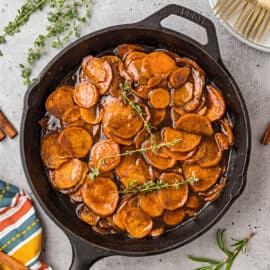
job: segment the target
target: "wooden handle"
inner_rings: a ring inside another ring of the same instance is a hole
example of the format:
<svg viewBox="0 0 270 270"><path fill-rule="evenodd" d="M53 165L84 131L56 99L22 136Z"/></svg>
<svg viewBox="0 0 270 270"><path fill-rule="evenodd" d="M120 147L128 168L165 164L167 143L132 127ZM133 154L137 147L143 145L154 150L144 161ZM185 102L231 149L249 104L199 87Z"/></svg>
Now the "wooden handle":
<svg viewBox="0 0 270 270"><path fill-rule="evenodd" d="M7 255L0 251L0 265L3 264L7 266L13 270L29 270L28 268L13 258Z"/></svg>
<svg viewBox="0 0 270 270"><path fill-rule="evenodd" d="M6 117L2 111L0 111L0 127L10 138L14 138L17 134L17 130L14 127Z"/></svg>

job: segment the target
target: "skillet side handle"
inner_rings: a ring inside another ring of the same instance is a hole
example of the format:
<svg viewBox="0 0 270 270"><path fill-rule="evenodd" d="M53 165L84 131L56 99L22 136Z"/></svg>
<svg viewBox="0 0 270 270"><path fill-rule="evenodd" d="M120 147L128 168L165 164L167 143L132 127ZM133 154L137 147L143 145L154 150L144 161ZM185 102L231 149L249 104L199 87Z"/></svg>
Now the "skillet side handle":
<svg viewBox="0 0 270 270"><path fill-rule="evenodd" d="M207 18L198 13L187 8L176 4L172 4L166 6L143 20L137 23L137 24L148 28L149 27L158 29L162 29L161 22L162 20L171 15L176 15L187 19L201 26L206 29L207 37L208 41L206 45L201 45L216 61L220 61L221 58L220 53L217 36L214 24ZM187 37L187 39L193 41L191 38Z"/></svg>
<svg viewBox="0 0 270 270"><path fill-rule="evenodd" d="M69 270L89 270L92 265L93 265L99 260L106 257L114 255L110 252L97 247L93 246L84 240L80 238L69 233L66 233L71 243L72 247L72 261Z"/></svg>

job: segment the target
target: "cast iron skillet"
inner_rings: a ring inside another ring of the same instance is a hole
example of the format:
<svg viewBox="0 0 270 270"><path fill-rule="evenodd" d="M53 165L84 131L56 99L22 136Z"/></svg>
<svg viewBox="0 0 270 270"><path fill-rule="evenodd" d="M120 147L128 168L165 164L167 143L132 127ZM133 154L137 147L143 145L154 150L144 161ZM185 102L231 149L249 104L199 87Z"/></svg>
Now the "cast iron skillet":
<svg viewBox="0 0 270 270"><path fill-rule="evenodd" d="M110 27L88 35L76 41L60 53L47 65L34 85L29 88L25 97L24 110L21 126L21 154L26 177L37 199L46 212L64 231L70 239L73 250L73 261L70 269L84 270L89 268L94 262L103 257L115 255L140 256L156 254L171 250L181 246L197 238L211 227L221 218L232 203L242 192L246 183L246 176L250 153L251 143L250 125L247 110L241 94L233 78L223 65L220 55L216 33L213 23L198 13L177 5L169 5L139 23ZM229 114L234 125L235 144L230 156L227 174L229 181L220 197L210 204L193 219L187 221L176 228L156 238L139 240L117 235L101 235L94 232L84 223L77 218L73 205L66 196L54 190L48 182L40 156L40 128L37 121L46 113L44 105L47 97L73 68L79 65L83 57L90 54L94 55L106 50L111 49L122 43L134 43L168 49L187 56L197 61L204 69L212 80L222 91L228 105ZM184 35L161 26L161 21L172 14L186 18L205 28L208 38L208 42L205 46Z"/></svg>

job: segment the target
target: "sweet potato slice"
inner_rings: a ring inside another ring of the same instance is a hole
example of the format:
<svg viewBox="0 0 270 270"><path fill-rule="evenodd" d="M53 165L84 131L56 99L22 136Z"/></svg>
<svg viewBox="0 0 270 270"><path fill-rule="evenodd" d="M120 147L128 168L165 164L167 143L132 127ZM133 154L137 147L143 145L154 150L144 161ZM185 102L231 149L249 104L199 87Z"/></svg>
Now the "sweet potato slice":
<svg viewBox="0 0 270 270"><path fill-rule="evenodd" d="M121 202L120 205L117 210L115 214L114 212L113 218L113 222L119 229L124 231L126 229L124 221L125 219L126 213L128 209L128 204L129 200L125 200Z"/></svg>
<svg viewBox="0 0 270 270"><path fill-rule="evenodd" d="M58 140L58 133L54 133L44 137L41 143L41 156L44 163L47 168L53 169L57 169L71 157L69 153L64 150L58 143L57 138Z"/></svg>
<svg viewBox="0 0 270 270"><path fill-rule="evenodd" d="M93 124L97 124L101 122L104 114L104 110L99 106L94 106L92 107L87 109L85 108L80 108L81 117L86 123Z"/></svg>
<svg viewBox="0 0 270 270"><path fill-rule="evenodd" d="M116 210L119 198L118 191L116 184L109 178L98 177L93 180L88 179L82 187L82 194L84 202L92 211L98 215L103 216L108 216L112 214Z"/></svg>
<svg viewBox="0 0 270 270"><path fill-rule="evenodd" d="M191 100L193 96L193 84L190 82L186 82L182 87L172 90L172 94L173 104L177 106L184 106L187 102Z"/></svg>
<svg viewBox="0 0 270 270"><path fill-rule="evenodd" d="M143 121L133 109L131 106L123 104L121 101L110 101L112 102L107 102L104 104L105 112L103 118L103 123L104 127L108 126L112 128L115 135L122 138L127 139L134 137L142 127L143 125Z"/></svg>
<svg viewBox="0 0 270 270"><path fill-rule="evenodd" d="M167 210L171 210L171 211L183 206L186 202L188 198L188 185L186 184L181 184L180 183L179 188L174 187L170 187L166 189L162 189L158 191L159 198L160 200L160 204L163 208ZM171 185L178 181L180 182L183 181L183 177L179 174L175 173L163 173L160 177L161 180Z"/></svg>
<svg viewBox="0 0 270 270"><path fill-rule="evenodd" d="M66 124L64 125L80 120L81 116L80 109L78 106L75 105L67 109L64 113L62 117L62 122Z"/></svg>
<svg viewBox="0 0 270 270"><path fill-rule="evenodd" d="M81 185L76 191L69 194L69 196L72 202L83 202L82 194L81 189ZM87 175L86 178L88 177Z"/></svg>
<svg viewBox="0 0 270 270"><path fill-rule="evenodd" d="M133 155L127 155L122 157L121 160L120 164L116 167L116 172L119 177L127 176L128 168L135 164L137 157L137 155L135 154Z"/></svg>
<svg viewBox="0 0 270 270"><path fill-rule="evenodd" d="M220 150L220 151L227 150L229 149L230 145L230 144L227 137L226 136L226 135L220 132L216 132L218 133L215 133L215 138L218 146Z"/></svg>
<svg viewBox="0 0 270 270"><path fill-rule="evenodd" d="M107 60L110 64L112 64L116 63L121 62L121 60L118 56L114 55L106 55L99 58Z"/></svg>
<svg viewBox="0 0 270 270"><path fill-rule="evenodd" d="M207 112L207 106L205 106L203 107L195 113L199 114L197 115L200 115L205 116Z"/></svg>
<svg viewBox="0 0 270 270"><path fill-rule="evenodd" d="M73 98L74 88L73 88L69 86L63 86L59 87L54 91L50 94L46 101L45 108L46 106L46 111L57 118L61 118L66 110L74 105Z"/></svg>
<svg viewBox="0 0 270 270"><path fill-rule="evenodd" d="M190 195L185 205L185 207L192 209L199 209L201 205L201 202L198 196L194 194Z"/></svg>
<svg viewBox="0 0 270 270"><path fill-rule="evenodd" d="M120 162L120 156L112 157L111 157L104 159L104 157L118 155L120 154L120 149L118 144L110 140L106 140L108 141L102 141L98 142L92 147L91 152L90 159L91 161L95 167L100 169L100 171L106 172L111 170L117 167Z"/></svg>
<svg viewBox="0 0 270 270"><path fill-rule="evenodd" d="M147 193L141 193L139 196L139 202L140 206L146 214L147 213L149 216L154 217L158 217L162 215L164 209L161 206L159 201L159 197L157 193L155 192L149 192Z"/></svg>
<svg viewBox="0 0 270 270"><path fill-rule="evenodd" d="M144 51L144 48L140 46L132 44L122 44L117 47L115 51L116 55L122 59L126 57L125 56L129 53L133 51Z"/></svg>
<svg viewBox="0 0 270 270"><path fill-rule="evenodd" d="M84 205L79 209L78 214L79 218L83 221L92 226L97 224L100 218L101 217L97 215L88 208L88 207Z"/></svg>
<svg viewBox="0 0 270 270"><path fill-rule="evenodd" d="M167 210L164 212L163 219L166 224L170 226L174 226L179 224L184 220L185 216L185 211L181 208L171 211Z"/></svg>
<svg viewBox="0 0 270 270"><path fill-rule="evenodd" d="M148 99L148 95L151 89L148 88L147 85L139 85L137 86L131 90L132 92L133 93L138 97L145 99Z"/></svg>
<svg viewBox="0 0 270 270"><path fill-rule="evenodd" d="M147 83L146 82L142 73L142 64L143 58L139 58L130 62L130 63L126 68L126 70L130 77L135 81L141 84Z"/></svg>
<svg viewBox="0 0 270 270"><path fill-rule="evenodd" d="M70 160L65 163L58 169L50 173L50 180L52 184L56 189L61 190L68 190L76 186L80 183L82 183L85 178L88 171L88 168L86 163L74 158Z"/></svg>
<svg viewBox="0 0 270 270"><path fill-rule="evenodd" d="M157 88L153 90L149 93L149 100L151 104L154 108L160 109L164 109L169 105L170 101L170 97L169 92L165 89L161 88Z"/></svg>
<svg viewBox="0 0 270 270"><path fill-rule="evenodd" d="M210 85L208 85L207 88L207 97L208 109L206 115L206 117L212 122L221 119L224 114L226 110L226 105L223 97L220 91L214 87Z"/></svg>
<svg viewBox="0 0 270 270"><path fill-rule="evenodd" d="M151 232L153 224L151 217L142 210L142 209L138 207L134 207L132 208L131 208L126 212L125 223L126 228L129 234L134 238L140 239L146 236Z"/></svg>
<svg viewBox="0 0 270 270"><path fill-rule="evenodd" d="M147 83L147 87L148 89L151 88L158 86L164 79L165 76L162 74L159 74L155 75L149 78L149 79Z"/></svg>
<svg viewBox="0 0 270 270"><path fill-rule="evenodd" d="M144 129L140 131L139 131L135 137L134 136L134 141L135 147L138 148L136 149L141 148L142 143L148 139L149 137L149 133Z"/></svg>
<svg viewBox="0 0 270 270"><path fill-rule="evenodd" d="M204 148L205 146L205 156L204 154L201 158L197 159L197 161L200 166L200 167L204 168L216 166L221 160L223 155L223 151L220 151L217 144L214 136L210 136L212 137L206 137L202 143L202 146L200 147Z"/></svg>
<svg viewBox="0 0 270 270"><path fill-rule="evenodd" d="M180 67L178 68L172 72L169 78L170 87L173 88L177 88L181 86L185 83L186 83L191 73L191 71L189 67Z"/></svg>
<svg viewBox="0 0 270 270"><path fill-rule="evenodd" d="M165 230L164 227L160 227L152 229L150 235L153 237L157 237L164 233Z"/></svg>
<svg viewBox="0 0 270 270"><path fill-rule="evenodd" d="M110 95L116 98L118 98L122 96L121 94L122 92L119 86L120 84L124 82L124 80L121 76L120 73L119 66L123 64L122 62L114 62L116 63L111 63L112 72L113 74L113 78L111 84L109 88L109 91Z"/></svg>
<svg viewBox="0 0 270 270"><path fill-rule="evenodd" d="M74 157L79 158L85 157L89 151L93 143L92 137L91 136L85 129L77 127L71 127L61 131L59 135L58 141L61 146L69 153Z"/></svg>
<svg viewBox="0 0 270 270"><path fill-rule="evenodd" d="M83 81L85 82L80 82L76 87L74 91L74 100L77 105L84 108L89 108L96 104L99 100L99 92L95 85L87 81Z"/></svg>
<svg viewBox="0 0 270 270"><path fill-rule="evenodd" d="M103 58L98 58L90 56L83 58L82 67L82 69L84 73L88 78L91 82L95 84L99 90L100 94L103 94L107 92L112 81L112 70L110 65L108 61Z"/></svg>
<svg viewBox="0 0 270 270"><path fill-rule="evenodd" d="M176 128L184 131L201 135L211 136L213 133L214 132L210 121L204 116L199 115L195 114L187 114L183 116L176 122Z"/></svg>
<svg viewBox="0 0 270 270"><path fill-rule="evenodd" d="M147 151L143 153L145 159L149 164L158 169L163 170L170 168L171 168L176 164L176 160L171 158L167 158L159 156L152 150L147 150ZM151 144L148 142L146 142L142 144L144 148L150 147Z"/></svg>
<svg viewBox="0 0 270 270"><path fill-rule="evenodd" d="M234 136L232 130L232 125L228 119L227 118L223 118L225 119L220 120L221 125L221 129L224 134L226 135L230 145L233 145L234 141Z"/></svg>
<svg viewBox="0 0 270 270"><path fill-rule="evenodd" d="M147 54L142 52L134 51L129 53L128 53L125 58L125 67L128 67L131 62L136 60L144 58Z"/></svg>
<svg viewBox="0 0 270 270"><path fill-rule="evenodd" d="M201 140L201 136L196 134L189 133L184 131L177 130L170 127L166 127L163 132L163 138L165 143L169 143L175 140L176 139L180 139L182 140L175 144L168 147L171 151L185 152L189 152L195 148L200 144Z"/></svg>
<svg viewBox="0 0 270 270"><path fill-rule="evenodd" d="M144 76L148 78L154 76L158 74L164 74L165 78L166 77L176 68L176 63L174 59L170 57L167 53L159 51L157 52L153 52L148 54L143 58L142 65L142 72Z"/></svg>
<svg viewBox="0 0 270 270"><path fill-rule="evenodd" d="M192 75L194 83L194 85L193 98L188 102L184 105L184 109L186 112L190 112L194 111L198 108L200 104L200 100L202 95L205 82L203 77L201 77L198 71L192 70Z"/></svg>
<svg viewBox="0 0 270 270"><path fill-rule="evenodd" d="M151 117L151 121L150 121L152 125L156 127L156 126L160 125L163 120L165 119L166 115L166 109L159 109L151 108L150 106Z"/></svg>
<svg viewBox="0 0 270 270"><path fill-rule="evenodd" d="M190 185L194 191L195 192L205 191L207 190L215 184L219 178L221 173L221 166L219 165L209 168L202 168L198 165L188 165L184 164L183 167L183 172L186 179L187 179L191 177L196 177L200 180L198 182L190 183Z"/></svg>
<svg viewBox="0 0 270 270"><path fill-rule="evenodd" d="M170 157L176 160L182 161L186 160L190 158L196 153L197 149L197 148L194 149L188 152L182 152L172 151L168 148L166 148L168 147L164 148L164 150L167 154Z"/></svg>
<svg viewBox="0 0 270 270"><path fill-rule="evenodd" d="M107 139L112 140L117 143L120 144L125 145L129 145L133 144L133 140L131 139L124 139L115 135L114 136L113 130L109 127L104 127L103 130L103 132Z"/></svg>
<svg viewBox="0 0 270 270"><path fill-rule="evenodd" d="M193 60L189 58L180 57L176 57L176 62L178 65L185 66L189 66L195 68L198 72L199 70L200 75L204 77L206 76L204 75L206 75L204 70Z"/></svg>

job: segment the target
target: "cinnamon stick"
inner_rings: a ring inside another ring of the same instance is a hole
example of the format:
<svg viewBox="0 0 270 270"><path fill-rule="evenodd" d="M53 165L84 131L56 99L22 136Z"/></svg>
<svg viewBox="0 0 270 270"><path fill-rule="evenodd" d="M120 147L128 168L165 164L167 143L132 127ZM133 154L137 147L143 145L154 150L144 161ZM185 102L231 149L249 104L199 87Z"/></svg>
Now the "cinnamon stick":
<svg viewBox="0 0 270 270"><path fill-rule="evenodd" d="M6 136L4 132L0 129L0 141L2 141L5 137Z"/></svg>
<svg viewBox="0 0 270 270"><path fill-rule="evenodd" d="M6 134L11 138L13 138L18 134L16 129L15 128L11 123L6 117L2 111L0 111L0 127L5 133Z"/></svg>
<svg viewBox="0 0 270 270"><path fill-rule="evenodd" d="M7 266L12 270L29 270L28 268L13 258L0 251L0 265L3 264Z"/></svg>
<svg viewBox="0 0 270 270"><path fill-rule="evenodd" d="M263 145L267 145L270 141L270 122L267 127L261 140L261 142Z"/></svg>

